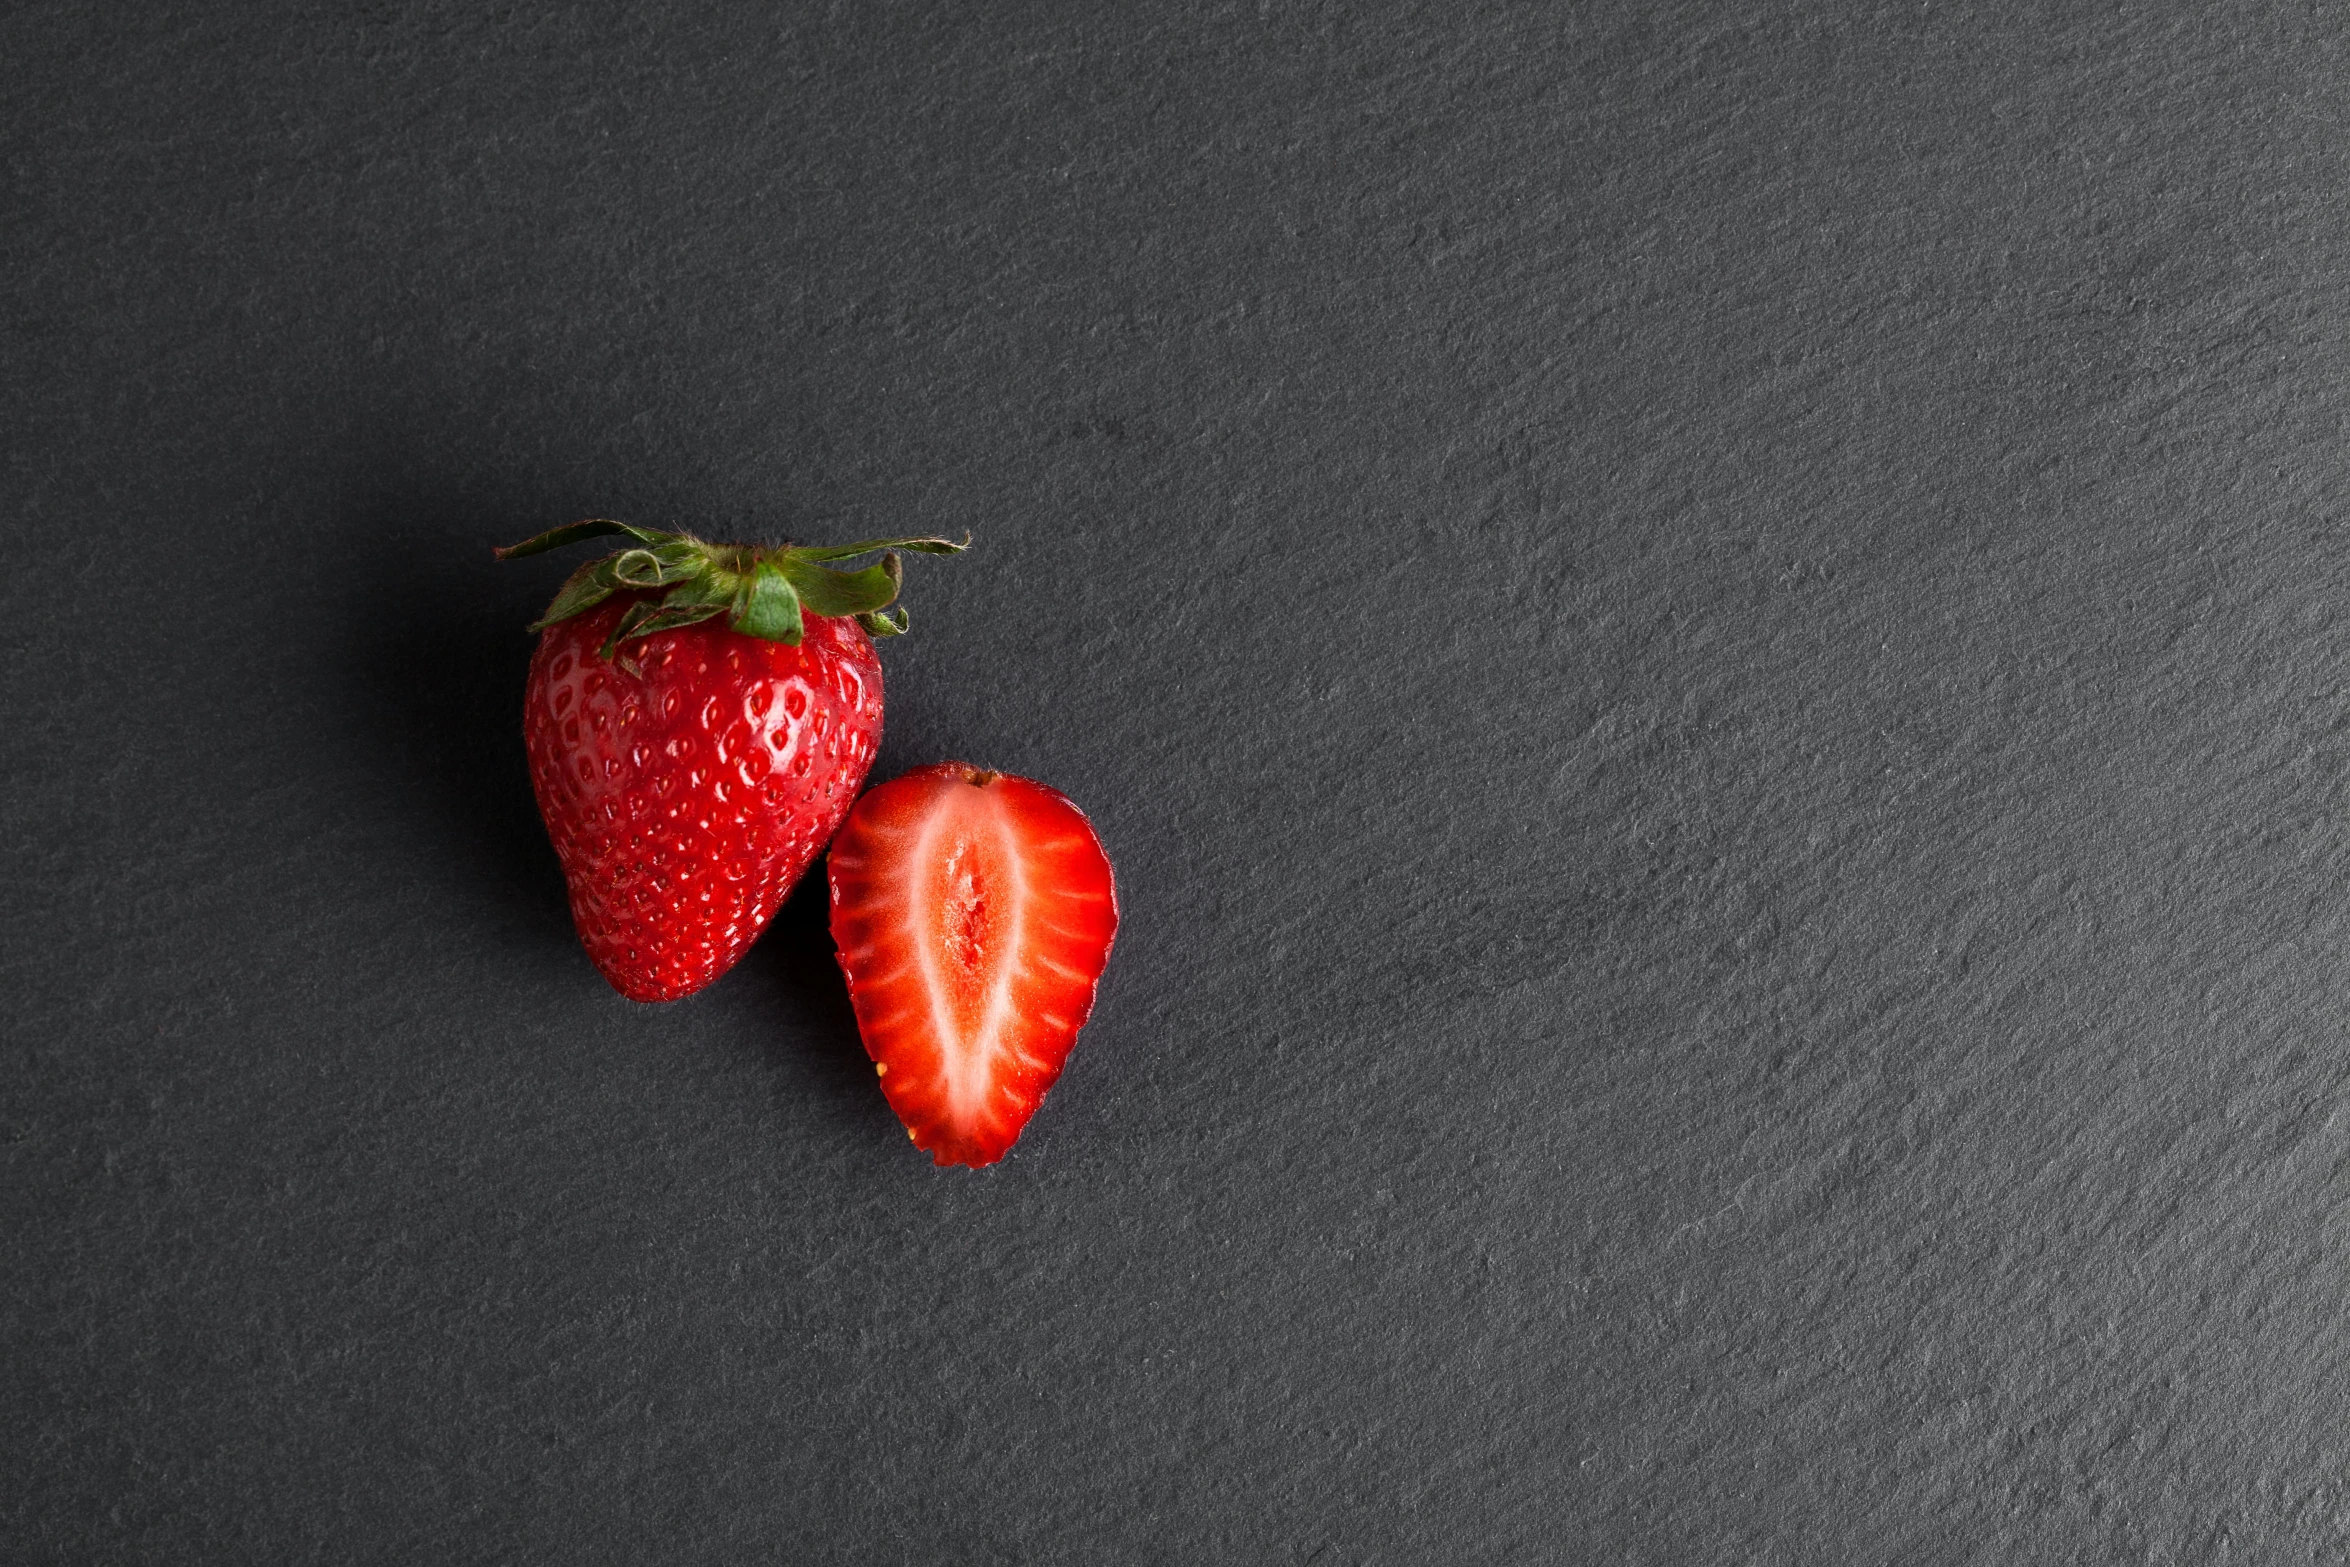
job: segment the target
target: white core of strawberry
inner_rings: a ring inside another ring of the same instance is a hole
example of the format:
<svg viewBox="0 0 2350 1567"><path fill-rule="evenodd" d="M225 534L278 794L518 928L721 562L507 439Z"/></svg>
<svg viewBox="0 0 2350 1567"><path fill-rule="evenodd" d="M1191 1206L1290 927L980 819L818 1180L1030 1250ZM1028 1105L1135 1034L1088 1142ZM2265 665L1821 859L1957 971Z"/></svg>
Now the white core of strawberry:
<svg viewBox="0 0 2350 1567"><path fill-rule="evenodd" d="M921 927L915 950L944 1058L940 1064L948 1101L958 1119L995 1118L1006 1108L990 1102L990 1088L1005 1088L992 1065L1016 1016L1014 993L1018 970L1006 957L1022 952L1032 893L1012 827L983 788L956 788L924 824L910 863L918 883L907 903ZM956 971L958 958L980 979L985 997L974 1024L963 989L970 978Z"/></svg>

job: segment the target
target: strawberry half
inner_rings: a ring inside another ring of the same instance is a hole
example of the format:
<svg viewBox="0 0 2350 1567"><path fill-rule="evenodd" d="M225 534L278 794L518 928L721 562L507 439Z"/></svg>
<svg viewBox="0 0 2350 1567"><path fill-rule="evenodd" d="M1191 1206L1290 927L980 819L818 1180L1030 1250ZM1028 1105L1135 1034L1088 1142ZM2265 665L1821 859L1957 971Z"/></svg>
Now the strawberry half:
<svg viewBox="0 0 2350 1567"><path fill-rule="evenodd" d="M882 612L897 594L901 569L894 551L863 571L838 571L827 562L898 548L943 554L964 546L927 538L834 547L756 550L600 521L575 525L496 553L505 560L613 533L636 543L573 574L541 620L525 698L524 734L535 794L565 875L576 926L591 960L622 995L647 1003L682 998L732 967L761 931L847 812L877 750L882 719L882 675L870 637L903 631L906 616Z"/></svg>
<svg viewBox="0 0 2350 1567"><path fill-rule="evenodd" d="M1054 1082L1088 1016L1119 917L1111 867L1087 818L1068 798L1042 784L954 762L917 770L864 794L843 824L830 852L831 926L863 1040L892 1107L936 1165L986 1166L1005 1154Z"/></svg>

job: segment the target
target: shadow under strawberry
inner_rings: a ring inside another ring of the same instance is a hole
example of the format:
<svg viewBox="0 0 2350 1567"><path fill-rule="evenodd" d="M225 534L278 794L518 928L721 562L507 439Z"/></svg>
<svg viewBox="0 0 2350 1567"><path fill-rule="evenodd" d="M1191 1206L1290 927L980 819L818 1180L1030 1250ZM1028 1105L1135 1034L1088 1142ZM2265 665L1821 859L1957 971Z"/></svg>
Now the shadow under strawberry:
<svg viewBox="0 0 2350 1567"><path fill-rule="evenodd" d="M778 1093L798 1097L814 1091L832 1110L883 1137L902 1136L883 1096L876 1089L872 1062L864 1051L829 929L829 900L824 861L819 857L733 973L719 983L752 988L761 1013L774 1017L775 1027L760 1029L761 1053L774 1072Z"/></svg>
<svg viewBox="0 0 2350 1567"><path fill-rule="evenodd" d="M485 582L473 591L452 591L444 563L388 551L361 574L370 591L351 607L351 683L360 708L381 742L375 754L396 772L445 851L493 899L555 940L575 942L560 867L539 818L520 735L521 695L534 640L523 630L533 610L531 589Z"/></svg>

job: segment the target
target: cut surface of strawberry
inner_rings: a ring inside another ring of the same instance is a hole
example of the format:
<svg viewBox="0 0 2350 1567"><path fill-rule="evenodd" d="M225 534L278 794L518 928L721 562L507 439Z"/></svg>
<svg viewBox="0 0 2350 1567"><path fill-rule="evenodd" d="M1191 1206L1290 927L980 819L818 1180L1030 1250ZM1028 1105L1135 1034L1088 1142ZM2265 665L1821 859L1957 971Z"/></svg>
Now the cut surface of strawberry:
<svg viewBox="0 0 2350 1567"><path fill-rule="evenodd" d="M1089 1014L1119 916L1112 870L1087 817L1063 795L1045 785L957 762L918 769L866 793L851 810L830 851L831 927L861 1033L885 1095L916 1143L940 1165L987 1165L1003 1157L1054 1082Z"/></svg>

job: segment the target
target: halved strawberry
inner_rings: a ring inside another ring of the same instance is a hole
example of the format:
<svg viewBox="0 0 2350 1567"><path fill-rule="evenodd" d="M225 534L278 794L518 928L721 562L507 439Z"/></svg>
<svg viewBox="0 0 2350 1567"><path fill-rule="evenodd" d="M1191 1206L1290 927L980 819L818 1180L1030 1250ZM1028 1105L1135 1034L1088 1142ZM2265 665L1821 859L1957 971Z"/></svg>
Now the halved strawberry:
<svg viewBox="0 0 2350 1567"><path fill-rule="evenodd" d="M1112 871L1087 818L1066 797L1041 784L957 762L919 769L866 793L851 810L830 850L831 926L861 1032L887 1098L914 1140L939 1166L992 1164L1010 1147L1060 1072L1090 1008L1115 935L1117 908Z"/></svg>

